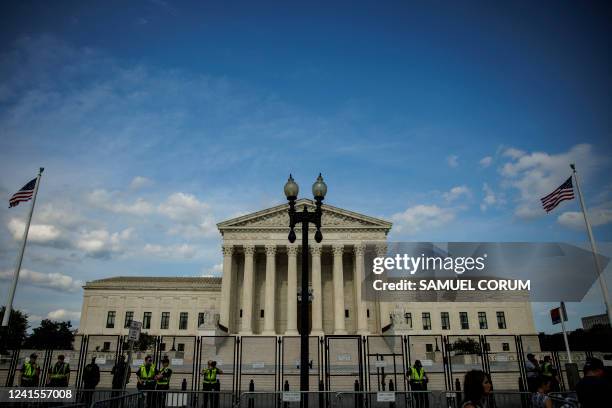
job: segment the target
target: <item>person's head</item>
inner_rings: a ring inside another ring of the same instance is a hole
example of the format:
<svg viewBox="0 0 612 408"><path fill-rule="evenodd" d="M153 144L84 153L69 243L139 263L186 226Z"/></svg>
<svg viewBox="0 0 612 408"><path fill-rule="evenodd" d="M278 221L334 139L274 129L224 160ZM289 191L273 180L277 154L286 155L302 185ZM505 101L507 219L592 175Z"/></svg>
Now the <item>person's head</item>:
<svg viewBox="0 0 612 408"><path fill-rule="evenodd" d="M550 391L551 387L551 381L550 377L544 376L540 376L538 380L538 391L540 392L547 393Z"/></svg>
<svg viewBox="0 0 612 408"><path fill-rule="evenodd" d="M490 394L492 387L488 374L480 370L471 370L466 373L464 380L464 397L466 401L478 402L486 395Z"/></svg>
<svg viewBox="0 0 612 408"><path fill-rule="evenodd" d="M162 363L163 367L167 367L168 366L170 361L169 360L167 356L164 356L163 360L162 358Z"/></svg>
<svg viewBox="0 0 612 408"><path fill-rule="evenodd" d="M547 355L547 356L544 357L544 362L547 363L551 361L551 357Z"/></svg>
<svg viewBox="0 0 612 408"><path fill-rule="evenodd" d="M212 360L208 360L207 363L207 365L208 367L212 367Z"/></svg>
<svg viewBox="0 0 612 408"><path fill-rule="evenodd" d="M530 361L534 362L534 361L538 362L537 361L535 358L534 354L530 353L527 354L527 359Z"/></svg>
<svg viewBox="0 0 612 408"><path fill-rule="evenodd" d="M603 361L597 358L592 357L588 358L583 368L584 374L586 376L599 377L603 377L605 373L604 368Z"/></svg>
<svg viewBox="0 0 612 408"><path fill-rule="evenodd" d="M211 367L214 368L216 367L217 363L216 361L212 361L211 363Z"/></svg>
<svg viewBox="0 0 612 408"><path fill-rule="evenodd" d="M58 361L60 362L64 362L65 356L61 354L59 355L58 356Z"/></svg>
<svg viewBox="0 0 612 408"><path fill-rule="evenodd" d="M92 356L91 363L94 364L95 364L96 359L95 355L93 358Z"/></svg>
<svg viewBox="0 0 612 408"><path fill-rule="evenodd" d="M145 358L145 365L151 365L152 363L152 357L151 355L147 355Z"/></svg>
<svg viewBox="0 0 612 408"><path fill-rule="evenodd" d="M417 368L421 368L422 366L422 364L420 360L415 360L414 365Z"/></svg>
<svg viewBox="0 0 612 408"><path fill-rule="evenodd" d="M36 362L37 356L37 354L36 353L32 353L30 356L30 360L32 363Z"/></svg>

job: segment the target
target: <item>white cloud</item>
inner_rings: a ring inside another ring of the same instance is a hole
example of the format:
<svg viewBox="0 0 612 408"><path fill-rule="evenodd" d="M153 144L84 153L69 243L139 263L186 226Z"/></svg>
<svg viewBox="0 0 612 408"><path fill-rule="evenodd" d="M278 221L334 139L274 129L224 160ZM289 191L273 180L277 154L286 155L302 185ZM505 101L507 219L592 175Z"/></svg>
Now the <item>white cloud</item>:
<svg viewBox="0 0 612 408"><path fill-rule="evenodd" d="M83 281L74 279L70 276L60 273L45 273L33 271L26 269L21 269L19 277L19 284L26 284L59 291L66 291L75 292L79 290L83 284ZM6 271L0 271L0 280L12 280L14 275L14 271L4 270Z"/></svg>
<svg viewBox="0 0 612 408"><path fill-rule="evenodd" d="M168 230L169 235L178 235L184 238L192 238L206 236L217 236L216 224L210 210L210 206L206 203L199 200L194 195L178 192L170 195L165 202L161 203L158 207L158 212L163 215L176 222Z"/></svg>
<svg viewBox="0 0 612 408"><path fill-rule="evenodd" d="M395 214L392 216L392 220L397 223L395 228L397 232L405 231L409 233L415 233L427 228L437 228L450 222L455 218L455 214L451 209L441 208L436 205L416 205L405 210L404 212Z"/></svg>
<svg viewBox="0 0 612 408"><path fill-rule="evenodd" d="M502 155L506 157L509 157L513 159L517 159L526 154L525 153L525 152L521 150L514 148L510 147L510 148L505 149Z"/></svg>
<svg viewBox="0 0 612 408"><path fill-rule="evenodd" d="M484 193L485 194L482 202L480 206L481 210L484 211L489 207L497 203L498 200L495 193L491 187L486 183L484 183L482 189Z"/></svg>
<svg viewBox="0 0 612 408"><path fill-rule="evenodd" d="M456 155L451 155L447 157L447 164L451 167L453 168L458 167L459 163L458 162L458 158L460 158Z"/></svg>
<svg viewBox="0 0 612 408"><path fill-rule="evenodd" d="M53 320L57 321L80 320L81 312L79 311L71 311L64 309L58 309L53 311L52 311L47 314L47 318Z"/></svg>
<svg viewBox="0 0 612 408"><path fill-rule="evenodd" d="M97 258L107 258L114 253L122 253L124 250L124 243L133 236L133 228L127 228L119 232L110 233L107 229L100 229L87 231L83 231L78 238L76 242L76 247L80 249L86 253L86 255Z"/></svg>
<svg viewBox="0 0 612 408"><path fill-rule="evenodd" d="M143 249L145 254L161 258L168 259L186 259L193 258L197 253L196 247L192 245L188 244L179 244L164 246L156 244L146 244Z"/></svg>
<svg viewBox="0 0 612 408"><path fill-rule="evenodd" d="M133 215L146 215L150 214L155 210L152 204L141 198L136 199L133 203L125 203L120 201L120 194L116 192L109 192L103 189L97 189L86 196L90 204L102 209L115 213L119 213Z"/></svg>
<svg viewBox="0 0 612 408"><path fill-rule="evenodd" d="M586 229L583 213L571 211L562 213L557 219L558 223L566 227L579 230L583 230ZM588 210L589 220L593 228L601 225L612 223L612 208L593 208Z"/></svg>
<svg viewBox="0 0 612 408"><path fill-rule="evenodd" d="M130 188L134 190L142 188L151 186L153 184L152 180L142 176L137 176L131 181L130 186Z"/></svg>
<svg viewBox="0 0 612 408"><path fill-rule="evenodd" d="M202 271L202 277L218 277L222 275L223 269L223 263L219 263L212 266L213 267L204 268Z"/></svg>
<svg viewBox="0 0 612 408"><path fill-rule="evenodd" d="M451 202L463 196L470 197L471 195L471 191L467 186L463 185L461 186L456 186L452 188L451 189L451 190L443 194L444 199L448 202Z"/></svg>
<svg viewBox="0 0 612 408"><path fill-rule="evenodd" d="M493 160L494 159L490 156L485 156L487 157L483 157L479 162L480 166L484 168L488 167L492 164Z"/></svg>
<svg viewBox="0 0 612 408"><path fill-rule="evenodd" d="M520 217L526 218L544 215L540 202L540 198L551 192L566 180L571 174L569 163L576 163L583 176L589 174L601 163L601 159L594 153L591 146L587 144L582 144L572 147L567 153L551 154L543 152L524 153L515 149L507 149L504 155L512 158L510 162L505 163L501 170L504 185L516 188L519 192L515 214Z"/></svg>
<svg viewBox="0 0 612 408"><path fill-rule="evenodd" d="M50 245L60 241L62 234L60 230L53 225L45 224L31 224L29 229L28 238L28 242L30 242L45 245L45 244ZM12 236L15 241L22 241L25 228L25 221L13 218L8 221L7 226Z"/></svg>

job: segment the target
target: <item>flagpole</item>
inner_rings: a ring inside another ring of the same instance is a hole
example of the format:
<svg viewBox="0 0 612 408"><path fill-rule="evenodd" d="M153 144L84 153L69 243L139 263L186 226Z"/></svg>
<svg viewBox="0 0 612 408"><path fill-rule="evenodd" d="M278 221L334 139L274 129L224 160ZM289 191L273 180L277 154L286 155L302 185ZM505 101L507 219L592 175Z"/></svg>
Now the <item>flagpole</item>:
<svg viewBox="0 0 612 408"><path fill-rule="evenodd" d="M586 226L595 263L596 270L604 301L609 324L612 328L612 311L610 304L608 289L601 268L600 260L597 254L597 249L588 216L582 193L580 187L575 166L573 163L569 165L573 171L573 174L576 185L583 214Z"/></svg>
<svg viewBox="0 0 612 408"><path fill-rule="evenodd" d="M565 306L563 301L560 302L560 307L561 323L564 341L567 355L568 361L571 365L572 361L571 355L568 338L564 322L567 318Z"/></svg>
<svg viewBox="0 0 612 408"><path fill-rule="evenodd" d="M11 287L9 293L2 322L2 327L8 326L12 309L12 305L21 267L29 230L34 208L40 181L44 168L41 167L37 176L36 183L29 212L21 245L15 269L15 271Z"/></svg>

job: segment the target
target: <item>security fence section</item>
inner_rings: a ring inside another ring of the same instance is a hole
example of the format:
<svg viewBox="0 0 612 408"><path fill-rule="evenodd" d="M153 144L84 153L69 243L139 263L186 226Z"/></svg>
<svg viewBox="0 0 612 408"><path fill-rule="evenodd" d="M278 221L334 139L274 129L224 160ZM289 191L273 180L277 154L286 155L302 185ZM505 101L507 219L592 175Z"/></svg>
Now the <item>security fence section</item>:
<svg viewBox="0 0 612 408"><path fill-rule="evenodd" d="M527 354L533 353L538 361L549 355L560 374L561 390L567 389L566 352L541 351L538 336L490 335L399 335L379 336L334 335L310 338L310 390L334 392L366 392L377 393L389 391L404 392L412 391L408 376L415 361L419 360L428 378L427 391L458 390L468 370L481 369L490 373L495 390L520 392L525 390L526 380L525 362ZM149 336L149 341L136 344L132 354L131 375L125 389L130 392L136 389L136 373L147 355L151 355L158 369L164 356L168 358L173 372L169 389L197 392L203 390L202 372L210 361L215 361L222 372L219 376L221 392L237 396L247 392L276 392L297 391L299 387L300 361L300 338L295 336ZM47 384L49 370L61 353L70 367L69 387L82 390L84 368L94 358L100 369L99 390L112 389L114 368L121 355L127 355L129 348L126 336L98 335L77 335L71 350L14 350L0 356L0 383L8 387L19 385L21 368L32 353L36 353L41 370L39 387ZM586 359L592 356L605 359L605 353L572 351L572 360L581 369Z"/></svg>

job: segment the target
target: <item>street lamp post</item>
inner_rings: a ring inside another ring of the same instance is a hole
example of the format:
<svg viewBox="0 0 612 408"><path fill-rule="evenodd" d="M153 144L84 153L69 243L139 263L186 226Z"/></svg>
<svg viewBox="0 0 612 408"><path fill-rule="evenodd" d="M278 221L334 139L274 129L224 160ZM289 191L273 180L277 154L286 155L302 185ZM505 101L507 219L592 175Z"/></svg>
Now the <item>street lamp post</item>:
<svg viewBox="0 0 612 408"><path fill-rule="evenodd" d="M321 229L322 202L327 192L327 187L320 173L312 188L312 190L315 201L316 207L314 212L308 212L306 205L301 212L296 211L295 204L298 195L299 189L291 175L284 187L284 191L289 204L289 210L290 230L288 238L289 242L294 243L296 239L296 235L294 229L297 224L301 224L302 240L302 265L301 288L300 319L301 324L300 337L301 342L300 365L300 391L309 391L309 336L308 301L309 297L308 288L308 255L309 251L308 240L309 223L315 224L316 230L314 238L318 244L323 240ZM308 406L308 394L304 392L302 400L304 408Z"/></svg>

